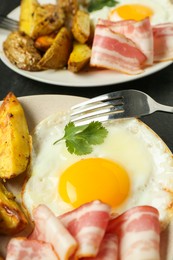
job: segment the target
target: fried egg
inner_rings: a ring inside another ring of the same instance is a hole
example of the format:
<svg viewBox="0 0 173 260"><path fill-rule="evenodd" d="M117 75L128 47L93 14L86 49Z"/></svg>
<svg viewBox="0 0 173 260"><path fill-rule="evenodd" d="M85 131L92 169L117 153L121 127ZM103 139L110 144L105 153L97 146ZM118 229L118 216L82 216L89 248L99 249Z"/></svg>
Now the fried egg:
<svg viewBox="0 0 173 260"><path fill-rule="evenodd" d="M53 143L64 135L64 128L70 118L68 114L55 114L41 122L36 128L33 134L33 147L30 171L30 176L23 189L23 200L24 204L32 216L33 209L40 204L46 204L57 216L78 207L83 204L95 200L100 200L111 205L113 213L121 213L134 206L141 205L150 205L155 207L159 210L161 222L166 225L172 215L173 189L173 161L171 153L162 140L143 123L137 119L119 120L104 125L108 131L108 135L102 144L93 146L93 150L89 155L79 156L69 153L67 149L64 140L54 145Z"/></svg>
<svg viewBox="0 0 173 260"><path fill-rule="evenodd" d="M98 18L109 19L113 21L116 21L132 19L138 21L142 20L147 17L149 17L152 25L158 24L162 23L173 22L173 4L168 0L119 0L117 5L116 3L115 8L104 7L103 9L91 13L91 18L94 22L95 23L97 22Z"/></svg>

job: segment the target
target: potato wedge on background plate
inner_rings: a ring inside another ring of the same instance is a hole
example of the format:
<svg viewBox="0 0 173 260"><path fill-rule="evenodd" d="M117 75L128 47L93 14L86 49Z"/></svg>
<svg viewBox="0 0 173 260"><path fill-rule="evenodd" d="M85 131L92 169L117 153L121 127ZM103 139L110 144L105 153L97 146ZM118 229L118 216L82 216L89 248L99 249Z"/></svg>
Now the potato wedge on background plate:
<svg viewBox="0 0 173 260"><path fill-rule="evenodd" d="M83 44L76 42L74 42L73 45L73 49L70 55L68 62L68 70L72 71L73 72L77 72L83 69L89 62L91 55L91 49L87 44Z"/></svg>
<svg viewBox="0 0 173 260"><path fill-rule="evenodd" d="M38 64L39 67L43 69L58 69L63 68L67 64L70 53L72 48L72 44L71 37L70 33L66 27L62 27L58 33L53 43L50 47L46 52Z"/></svg>
<svg viewBox="0 0 173 260"><path fill-rule="evenodd" d="M90 36L90 18L89 13L86 12L82 10L78 10L75 16L74 17L73 25L72 28L72 32L74 37L78 42L83 43L87 42Z"/></svg>

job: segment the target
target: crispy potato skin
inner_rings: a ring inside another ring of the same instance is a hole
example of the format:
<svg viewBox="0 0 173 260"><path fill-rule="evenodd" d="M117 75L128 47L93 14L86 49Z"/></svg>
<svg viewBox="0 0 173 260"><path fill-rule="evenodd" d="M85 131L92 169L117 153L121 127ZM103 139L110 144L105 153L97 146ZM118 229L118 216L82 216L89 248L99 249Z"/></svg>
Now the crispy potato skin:
<svg viewBox="0 0 173 260"><path fill-rule="evenodd" d="M39 4L37 0L21 0L20 8L20 12L19 29L22 33L23 32L29 36L31 36L34 23L33 18L33 14L38 6L39 6Z"/></svg>
<svg viewBox="0 0 173 260"><path fill-rule="evenodd" d="M20 20L19 24L19 28L20 32L23 32L29 36L35 39L40 36L47 35L59 29L64 23L64 19L65 19L63 10L59 9L57 5L50 4L40 5L38 1L36 0L22 0L21 3Z"/></svg>
<svg viewBox="0 0 173 260"><path fill-rule="evenodd" d="M67 28L66 27L62 27L58 33L53 43L49 49L46 52L40 61L38 65L39 65L41 69L58 69L62 68L67 65L68 60L72 47L71 35Z"/></svg>
<svg viewBox="0 0 173 260"><path fill-rule="evenodd" d="M16 234L25 229L28 224L28 222L27 218L16 201L12 193L8 191L7 190L1 182L0 183L0 234L11 235L12 235Z"/></svg>
<svg viewBox="0 0 173 260"><path fill-rule="evenodd" d="M35 41L35 47L41 51L44 52L48 50L48 49L52 44L55 38L55 35L53 34L49 34L51 35L46 35L38 37Z"/></svg>
<svg viewBox="0 0 173 260"><path fill-rule="evenodd" d="M89 62L91 55L91 50L89 46L85 44L77 43L79 42L74 42L73 46L73 50L70 55L68 62L68 70L72 71L73 72L78 72L84 68Z"/></svg>
<svg viewBox="0 0 173 260"><path fill-rule="evenodd" d="M29 164L30 156L31 139L30 138L28 127L22 106L21 105L15 96L11 91L5 98L0 108L0 178L5 179L9 179L18 175L24 172Z"/></svg>
<svg viewBox="0 0 173 260"><path fill-rule="evenodd" d="M74 17L76 13L79 8L78 0L57 0L57 5L59 10L60 10L64 13L65 17L65 25L64 23L65 27L66 27L71 30L72 25Z"/></svg>
<svg viewBox="0 0 173 260"><path fill-rule="evenodd" d="M57 5L48 4L46 5L39 5L35 10L33 14L33 25L31 35L31 37L35 39L41 36L48 35L52 33L57 31L63 26L65 17L64 14L63 10L59 9L58 9Z"/></svg>
<svg viewBox="0 0 173 260"><path fill-rule="evenodd" d="M41 56L39 52L35 47L33 39L31 38L27 35L18 31L15 31L10 33L5 41L4 40L3 47L4 51L9 60L15 65L19 68L24 70L31 71L37 71L40 69L37 65L39 61L41 58Z"/></svg>
<svg viewBox="0 0 173 260"><path fill-rule="evenodd" d="M90 18L88 13L82 10L78 10L74 18L73 24L72 27L72 32L75 39L77 41L81 43L86 43L88 40L90 36Z"/></svg>
<svg viewBox="0 0 173 260"><path fill-rule="evenodd" d="M68 15L75 15L76 13L79 8L78 0L57 0L58 9L59 8L64 10L64 12Z"/></svg>

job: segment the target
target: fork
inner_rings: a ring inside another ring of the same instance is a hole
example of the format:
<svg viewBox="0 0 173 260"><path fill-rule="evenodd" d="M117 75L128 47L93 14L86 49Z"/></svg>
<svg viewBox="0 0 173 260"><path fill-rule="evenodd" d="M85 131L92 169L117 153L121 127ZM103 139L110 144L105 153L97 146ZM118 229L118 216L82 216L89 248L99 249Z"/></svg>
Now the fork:
<svg viewBox="0 0 173 260"><path fill-rule="evenodd" d="M14 31L18 29L19 25L18 21L14 20L3 15L0 15L0 28L7 29L7 30Z"/></svg>
<svg viewBox="0 0 173 260"><path fill-rule="evenodd" d="M125 90L113 92L101 95L76 105L71 108L71 122L73 122L77 125L84 125L89 123L92 121L97 121L104 122L117 119L124 118L130 118L134 117L139 118L139 117L151 114L157 111L161 111L166 112L173 113L173 107L164 105L158 103L145 93L137 90L129 89L131 90Z"/></svg>

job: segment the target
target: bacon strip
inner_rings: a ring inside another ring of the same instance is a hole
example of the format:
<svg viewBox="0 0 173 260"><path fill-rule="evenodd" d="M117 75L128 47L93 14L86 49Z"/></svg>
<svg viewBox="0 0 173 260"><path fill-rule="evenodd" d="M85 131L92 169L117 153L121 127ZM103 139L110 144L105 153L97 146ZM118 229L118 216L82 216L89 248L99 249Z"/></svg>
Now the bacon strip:
<svg viewBox="0 0 173 260"><path fill-rule="evenodd" d="M94 38L90 63L91 66L101 67L115 70L129 74L138 74L142 72L141 66L143 65L147 58L136 46L134 42L127 38L122 34L118 34L111 30L108 26L97 24L96 26Z"/></svg>
<svg viewBox="0 0 173 260"><path fill-rule="evenodd" d="M21 238L15 238L11 239L8 245L7 250L6 260L22 260L26 259L35 260L35 259L39 260L45 259L54 260L58 260L58 257L54 251L52 245L48 243L42 242L44 241L33 240L29 240L25 238L19 237Z"/></svg>
<svg viewBox="0 0 173 260"><path fill-rule="evenodd" d="M157 25L153 27L154 46L154 61L164 61L173 59L173 23L166 23L164 24Z"/></svg>
<svg viewBox="0 0 173 260"><path fill-rule="evenodd" d="M153 63L154 50L153 49L153 33L149 18L140 21L130 20L125 20L117 22L115 22L108 20L98 19L98 23L102 25L108 26L113 32L122 34L129 39L133 41L140 50L144 53L147 58L145 62L145 65L152 65Z"/></svg>
<svg viewBox="0 0 173 260"><path fill-rule="evenodd" d="M87 257L93 257L98 254L100 245L104 236L110 217L110 207L106 204L99 201L95 201L83 205L76 209L59 217L62 222L76 239L79 245L78 249L76 253L76 258Z"/></svg>
<svg viewBox="0 0 173 260"><path fill-rule="evenodd" d="M97 256L93 258L88 257L86 258L82 258L82 260L109 260L107 259L113 260L117 260L118 258L118 239L116 234L111 233L109 234L105 234L105 235L100 246L100 248L99 252Z"/></svg>
<svg viewBox="0 0 173 260"><path fill-rule="evenodd" d="M148 259L159 260L160 227L158 210L150 206L141 206L135 207L118 216L110 215L110 206L99 201L93 201L82 206L72 211L62 215L57 218L46 206L41 205L36 208L33 215L35 222L35 226L34 230L28 238L19 237L11 239L7 248L7 260L40 259L40 260L45 259L56 260L60 259L65 260L67 259L74 260L81 258L85 260L144 260Z"/></svg>
<svg viewBox="0 0 173 260"><path fill-rule="evenodd" d="M52 213L50 209L44 205L40 205L34 210L33 214L33 218L35 222L35 226L34 230L29 237L29 239L35 239L47 242L52 244L60 259L64 260L69 258L75 251L77 247L77 242L64 226L58 218Z"/></svg>
<svg viewBox="0 0 173 260"><path fill-rule="evenodd" d="M148 206L139 206L131 209L114 219L110 221L108 228L108 232L114 232L118 235L119 239L119 256L121 260L132 260L136 259L140 260L149 259L159 260L160 258L159 254L160 232L160 226L158 212L155 208Z"/></svg>

